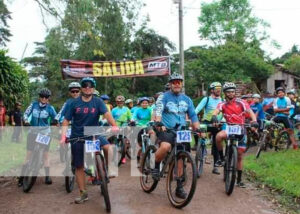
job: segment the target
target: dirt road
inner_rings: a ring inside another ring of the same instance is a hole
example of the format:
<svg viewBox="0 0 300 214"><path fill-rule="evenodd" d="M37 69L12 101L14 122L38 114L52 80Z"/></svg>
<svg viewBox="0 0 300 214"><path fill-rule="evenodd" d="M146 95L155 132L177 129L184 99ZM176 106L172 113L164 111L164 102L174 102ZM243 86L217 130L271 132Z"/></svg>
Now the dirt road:
<svg viewBox="0 0 300 214"><path fill-rule="evenodd" d="M168 200L166 192L166 184L165 179L161 180L156 190L150 194L144 193L140 187L139 178L130 176L130 163L129 162L121 166L118 177L110 180L109 190L112 206L112 213L120 214L157 213L170 213L174 214L181 213L192 213L213 214L220 213L224 214L228 213L233 214L255 214L267 214L280 213L274 209L272 203L263 198L260 193L248 183L246 189L236 188L231 196L226 195L224 189L224 183L221 175L215 175L211 173L211 165L205 165L204 175L198 181L196 192L191 203L181 210L176 209L171 206ZM63 177L55 177L53 185L47 186L43 183L44 178L39 178L30 193L26 194L16 186L17 182L13 180L0 184L0 213L10 214L11 213L70 213L74 214L89 213L106 213L103 199L100 195L99 190L99 186L88 185L89 199L85 204L78 205L73 203L74 199L78 194L78 188L68 195L64 188L64 181Z"/></svg>

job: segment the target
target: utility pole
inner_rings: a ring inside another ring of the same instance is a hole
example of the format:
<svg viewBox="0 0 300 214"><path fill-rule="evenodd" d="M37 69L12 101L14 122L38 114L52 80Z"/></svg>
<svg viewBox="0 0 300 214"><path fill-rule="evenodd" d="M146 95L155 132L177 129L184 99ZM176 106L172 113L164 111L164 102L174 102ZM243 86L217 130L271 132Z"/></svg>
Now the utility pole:
<svg viewBox="0 0 300 214"><path fill-rule="evenodd" d="M184 69L184 54L183 37L183 7L182 0L173 0L173 2L179 4L179 49L180 61L179 68L180 72L183 77L183 94L185 91L185 86Z"/></svg>

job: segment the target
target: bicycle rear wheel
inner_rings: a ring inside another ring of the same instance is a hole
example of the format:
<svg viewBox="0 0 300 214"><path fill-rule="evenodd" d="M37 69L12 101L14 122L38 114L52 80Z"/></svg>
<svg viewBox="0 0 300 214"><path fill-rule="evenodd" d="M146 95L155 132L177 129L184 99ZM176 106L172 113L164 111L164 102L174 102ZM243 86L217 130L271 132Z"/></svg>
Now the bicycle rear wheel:
<svg viewBox="0 0 300 214"><path fill-rule="evenodd" d="M98 173L97 177L101 179L101 183L100 187L101 189L101 193L104 197L104 199L106 207L106 211L109 212L111 211L111 205L108 190L106 175L105 164L104 159L100 154L96 154L96 159L97 175Z"/></svg>
<svg viewBox="0 0 300 214"><path fill-rule="evenodd" d="M182 208L189 204L193 197L196 189L197 181L197 172L195 163L192 157L188 152L184 151L180 151L177 155L177 172L178 174L176 176L175 163L175 157L170 164L170 165L167 178L167 192L168 198L172 205L176 208ZM176 196L176 192L177 186L180 182L183 187L184 191L188 194L186 198L180 198ZM178 165L182 163L183 165L182 175L178 176L180 173Z"/></svg>
<svg viewBox="0 0 300 214"><path fill-rule="evenodd" d="M267 132L264 131L261 136L258 143L258 148L256 154L256 159L258 159L260 155L261 151L266 150L266 142Z"/></svg>
<svg viewBox="0 0 300 214"><path fill-rule="evenodd" d="M233 192L233 191L236 179L237 161L237 150L236 146L230 146L228 149L228 155L226 159L226 165L225 184L225 190L228 196L229 195Z"/></svg>
<svg viewBox="0 0 300 214"><path fill-rule="evenodd" d="M152 176L151 169L153 169L155 164L155 153L157 149L154 145L150 145L147 149L145 153L142 157L140 168L141 172L140 179L140 183L142 188L145 192L150 193L155 189L158 183L158 180L154 180Z"/></svg>
<svg viewBox="0 0 300 214"><path fill-rule="evenodd" d="M199 178L203 172L204 158L204 152L203 147L199 141L197 144L197 146L195 160L197 172L197 177Z"/></svg>

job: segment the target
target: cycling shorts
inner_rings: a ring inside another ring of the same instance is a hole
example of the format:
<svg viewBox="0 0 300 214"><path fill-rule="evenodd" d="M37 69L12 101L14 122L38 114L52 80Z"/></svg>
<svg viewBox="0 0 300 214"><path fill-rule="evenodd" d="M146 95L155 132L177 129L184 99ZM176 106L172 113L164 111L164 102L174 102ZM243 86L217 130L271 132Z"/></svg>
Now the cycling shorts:
<svg viewBox="0 0 300 214"><path fill-rule="evenodd" d="M172 145L172 148L175 144L176 138L176 134L170 131L165 131L167 132L157 132L157 140L159 144L162 142L166 142ZM177 149L180 150L184 150L185 147L185 150L189 152L191 151L190 147L190 143L186 144L182 144L177 146Z"/></svg>
<svg viewBox="0 0 300 214"><path fill-rule="evenodd" d="M293 124L291 120L287 117L281 116L277 116L275 117L274 117L273 121L277 123L281 123L285 125L283 126L288 129L293 129Z"/></svg>

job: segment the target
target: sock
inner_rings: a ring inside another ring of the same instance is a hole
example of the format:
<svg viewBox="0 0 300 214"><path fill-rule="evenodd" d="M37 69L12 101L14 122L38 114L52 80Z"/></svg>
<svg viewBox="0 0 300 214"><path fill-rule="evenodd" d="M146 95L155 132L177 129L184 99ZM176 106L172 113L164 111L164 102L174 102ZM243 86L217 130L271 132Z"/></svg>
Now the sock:
<svg viewBox="0 0 300 214"><path fill-rule="evenodd" d="M160 162L156 162L155 160L155 167L156 169L160 169Z"/></svg>
<svg viewBox="0 0 300 214"><path fill-rule="evenodd" d="M240 183L241 182L242 174L242 170L237 170L237 183Z"/></svg>
<svg viewBox="0 0 300 214"><path fill-rule="evenodd" d="M223 161L224 159L224 157L223 150L219 150L221 151L217 151L219 152L220 160Z"/></svg>

